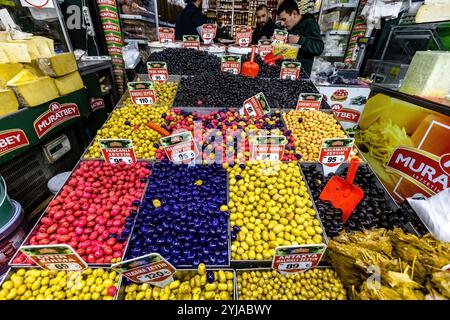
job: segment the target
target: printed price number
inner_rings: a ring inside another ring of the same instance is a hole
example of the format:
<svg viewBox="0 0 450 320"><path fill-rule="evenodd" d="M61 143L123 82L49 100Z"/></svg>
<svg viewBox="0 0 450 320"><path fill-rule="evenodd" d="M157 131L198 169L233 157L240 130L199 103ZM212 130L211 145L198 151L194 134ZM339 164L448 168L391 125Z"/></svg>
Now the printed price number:
<svg viewBox="0 0 450 320"><path fill-rule="evenodd" d="M188 151L186 152L174 153L173 156L174 161L183 161L196 158L195 157L195 153L192 151Z"/></svg>
<svg viewBox="0 0 450 320"><path fill-rule="evenodd" d="M276 153L270 153L266 154L257 154L257 160L266 161L278 161L279 159L279 155Z"/></svg>
<svg viewBox="0 0 450 320"><path fill-rule="evenodd" d="M236 68L224 68L224 72L226 72L236 75L238 74L238 69Z"/></svg>
<svg viewBox="0 0 450 320"><path fill-rule="evenodd" d="M171 272L167 269L163 269L155 271L149 273L138 276L137 279L142 282L149 282L159 279L159 278L171 275Z"/></svg>
<svg viewBox="0 0 450 320"><path fill-rule="evenodd" d="M282 77L283 80L296 80L296 76L292 74L283 74Z"/></svg>
<svg viewBox="0 0 450 320"><path fill-rule="evenodd" d="M249 115L252 116L256 116L256 113L253 107L250 103L246 103L244 106L244 107Z"/></svg>
<svg viewBox="0 0 450 320"><path fill-rule="evenodd" d="M154 103L154 99L151 97L140 97L135 99L135 103L139 105L152 104Z"/></svg>
<svg viewBox="0 0 450 320"><path fill-rule="evenodd" d="M345 161L345 157L343 156L325 156L322 162L326 164L333 163L341 163Z"/></svg>
<svg viewBox="0 0 450 320"><path fill-rule="evenodd" d="M244 38L240 38L239 40L239 44L249 44L249 38L245 37Z"/></svg>
<svg viewBox="0 0 450 320"><path fill-rule="evenodd" d="M115 157L111 157L110 159L110 163L114 164L118 164L122 162L124 162L128 164L130 164L132 163L132 159L129 157L119 157L121 158Z"/></svg>
<svg viewBox="0 0 450 320"><path fill-rule="evenodd" d="M166 75L162 74L153 74L152 76L152 80L155 81L166 81L167 79Z"/></svg>
<svg viewBox="0 0 450 320"><path fill-rule="evenodd" d="M214 38L214 34L212 33L205 33L203 36L204 39L212 39Z"/></svg>
<svg viewBox="0 0 450 320"><path fill-rule="evenodd" d="M56 263L52 264L47 264L47 268L51 270L67 271L70 270L74 271L83 270L82 266L76 263Z"/></svg>
<svg viewBox="0 0 450 320"><path fill-rule="evenodd" d="M172 39L168 38L162 38L160 42L164 44L172 43L173 42Z"/></svg>
<svg viewBox="0 0 450 320"><path fill-rule="evenodd" d="M299 262L295 263L282 263L278 266L278 270L281 271L290 271L294 270L307 269L312 267L312 262Z"/></svg>

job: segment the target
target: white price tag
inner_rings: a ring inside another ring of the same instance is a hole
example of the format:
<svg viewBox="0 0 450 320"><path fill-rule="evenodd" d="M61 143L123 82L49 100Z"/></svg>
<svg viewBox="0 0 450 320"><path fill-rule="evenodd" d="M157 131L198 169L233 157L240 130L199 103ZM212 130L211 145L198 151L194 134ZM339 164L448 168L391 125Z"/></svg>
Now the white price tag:
<svg viewBox="0 0 450 320"><path fill-rule="evenodd" d="M283 263L279 264L278 270L280 271L284 271L288 272L292 270L307 269L308 269L312 267L312 262L308 262L310 261L306 262L302 262L288 263Z"/></svg>
<svg viewBox="0 0 450 320"><path fill-rule="evenodd" d="M250 103L246 103L244 106L244 107L247 111L250 117L251 116L256 116L256 113L253 107Z"/></svg>
<svg viewBox="0 0 450 320"><path fill-rule="evenodd" d="M56 263L52 264L47 264L47 268L50 270L54 270L63 271L68 270L75 271L79 271L83 270L82 266L76 263Z"/></svg>
<svg viewBox="0 0 450 320"><path fill-rule="evenodd" d="M232 74L237 75L238 73L238 69L234 68L224 68L223 70L226 72L228 72Z"/></svg>
<svg viewBox="0 0 450 320"><path fill-rule="evenodd" d="M137 277L138 280L144 283L147 282L151 282L155 279L170 275L173 274L167 269L161 269L145 274L141 275Z"/></svg>
<svg viewBox="0 0 450 320"><path fill-rule="evenodd" d="M239 44L249 44L249 39L247 38L240 38L239 40Z"/></svg>
<svg viewBox="0 0 450 320"><path fill-rule="evenodd" d="M204 35L204 39L213 39L214 38L214 34L212 33L205 33Z"/></svg>
<svg viewBox="0 0 450 320"><path fill-rule="evenodd" d="M262 153L264 154L257 154L257 159L255 160L268 161L278 161L279 159L279 154L275 153L270 153L266 154Z"/></svg>
<svg viewBox="0 0 450 320"><path fill-rule="evenodd" d="M110 157L110 163L113 164L118 164L122 162L124 162L128 164L132 164L132 158L128 157Z"/></svg>
<svg viewBox="0 0 450 320"><path fill-rule="evenodd" d="M151 97L140 97L142 98L137 98L135 99L135 103L138 105L143 105L152 104L154 103L154 99Z"/></svg>
<svg viewBox="0 0 450 320"><path fill-rule="evenodd" d="M345 157L343 156L325 156L322 163L326 164L333 163L341 163L345 161Z"/></svg>
<svg viewBox="0 0 450 320"><path fill-rule="evenodd" d="M296 79L295 75L291 74L284 74L282 77L283 80L296 80Z"/></svg>
<svg viewBox="0 0 450 320"><path fill-rule="evenodd" d="M173 160L176 161L183 161L196 158L195 157L195 153L192 151L188 151L186 152L174 153L173 156Z"/></svg>
<svg viewBox="0 0 450 320"><path fill-rule="evenodd" d="M162 74L153 74L152 77L152 81L165 81L167 80L166 75Z"/></svg>

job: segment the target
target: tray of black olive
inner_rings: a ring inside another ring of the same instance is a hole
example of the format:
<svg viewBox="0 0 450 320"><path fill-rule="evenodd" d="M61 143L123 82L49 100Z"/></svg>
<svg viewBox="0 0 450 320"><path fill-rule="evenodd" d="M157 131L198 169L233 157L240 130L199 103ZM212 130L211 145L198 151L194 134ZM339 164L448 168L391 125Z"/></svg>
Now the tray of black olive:
<svg viewBox="0 0 450 320"><path fill-rule="evenodd" d="M371 169L367 164L360 164L354 182L357 186L361 187L364 192L364 196L346 223L342 223L342 211L333 207L330 202L325 202L319 199L320 194L327 183L333 174L324 178L322 165L318 163L302 163L301 168L305 179L310 189L318 212L327 235L331 238L339 234L341 230L352 231L379 228L393 229L395 227L399 227L410 233L416 233L409 222L409 218L400 210ZM346 163L340 166L335 174L345 178L347 172L348 164Z"/></svg>
<svg viewBox="0 0 450 320"><path fill-rule="evenodd" d="M410 223L418 235L422 235L422 236L428 233L429 233L429 231L425 224L422 221L417 215L413 208L411 207L409 203L405 200L398 209L401 213L407 217Z"/></svg>

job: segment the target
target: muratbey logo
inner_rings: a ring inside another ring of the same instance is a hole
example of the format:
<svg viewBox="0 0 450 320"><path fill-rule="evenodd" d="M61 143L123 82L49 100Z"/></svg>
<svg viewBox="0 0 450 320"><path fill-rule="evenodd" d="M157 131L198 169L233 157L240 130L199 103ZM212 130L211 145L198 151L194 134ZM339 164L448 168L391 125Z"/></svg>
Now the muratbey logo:
<svg viewBox="0 0 450 320"><path fill-rule="evenodd" d="M0 131L0 156L1 156L19 148L29 145L29 141L26 135L23 130L17 129L12 129L10 130Z"/></svg>
<svg viewBox="0 0 450 320"><path fill-rule="evenodd" d="M450 155L445 155L440 158L437 156L427 152L418 149L407 147L398 147L394 152L387 165L387 170L396 172L409 181L415 184L419 187L433 194L437 193L448 188L448 183L450 175L447 172L450 165ZM447 170L443 171L445 167Z"/></svg>
<svg viewBox="0 0 450 320"><path fill-rule="evenodd" d="M333 112L335 115L337 119L337 120L350 122L354 123L358 123L361 115L358 111L341 108L338 110L334 110L334 108L333 107Z"/></svg>
<svg viewBox="0 0 450 320"><path fill-rule="evenodd" d="M101 98L96 98L98 99L92 98L90 102L90 106L92 111L94 112L100 109L106 108L105 107L105 103L103 99Z"/></svg>
<svg viewBox="0 0 450 320"><path fill-rule="evenodd" d="M56 102L50 104L49 111L47 111L34 121L34 128L39 138L40 138L57 126L69 120L80 116L80 112L77 105L73 103L68 103L62 105Z"/></svg>

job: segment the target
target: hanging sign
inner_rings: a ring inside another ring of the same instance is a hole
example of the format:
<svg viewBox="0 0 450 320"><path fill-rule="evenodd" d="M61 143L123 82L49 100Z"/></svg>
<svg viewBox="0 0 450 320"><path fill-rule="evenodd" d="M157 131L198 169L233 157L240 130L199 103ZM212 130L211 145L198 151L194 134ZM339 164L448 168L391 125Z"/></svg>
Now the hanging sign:
<svg viewBox="0 0 450 320"><path fill-rule="evenodd" d="M244 106L240 109L239 113L248 117L260 117L266 114L270 113L270 107L265 96L262 92L259 93L244 101Z"/></svg>
<svg viewBox="0 0 450 320"><path fill-rule="evenodd" d="M306 270L317 266L326 250L327 246L324 244L313 244L309 245L280 246L276 248L274 257L272 263L272 268L282 274L293 274L306 271Z"/></svg>
<svg viewBox="0 0 450 320"><path fill-rule="evenodd" d="M167 64L166 62L147 62L147 66L148 74L150 81L152 81L160 83L164 83L168 81L168 76L169 78Z"/></svg>
<svg viewBox="0 0 450 320"><path fill-rule="evenodd" d="M221 61L221 71L224 72L228 72L236 75L241 73L241 56L225 55L227 56L222 56Z"/></svg>
<svg viewBox="0 0 450 320"><path fill-rule="evenodd" d="M24 246L20 247L20 251L29 257L35 263L42 268L50 270L67 271L81 271L87 268L86 262L76 253L72 247L66 244L58 244L54 245L44 245Z"/></svg>
<svg viewBox="0 0 450 320"><path fill-rule="evenodd" d="M119 164L123 162L127 164L132 164L136 162L136 158L134 150L132 145L132 141L128 139L99 139L99 145L103 156L106 162L113 164Z"/></svg>
<svg viewBox="0 0 450 320"><path fill-rule="evenodd" d="M299 96L296 109L299 110L320 110L323 97L323 95L318 93L301 93Z"/></svg>
<svg viewBox="0 0 450 320"><path fill-rule="evenodd" d="M199 152L196 144L190 131L187 131L169 136L164 137L160 139L161 144L169 160L175 163L190 163L198 156Z"/></svg>

